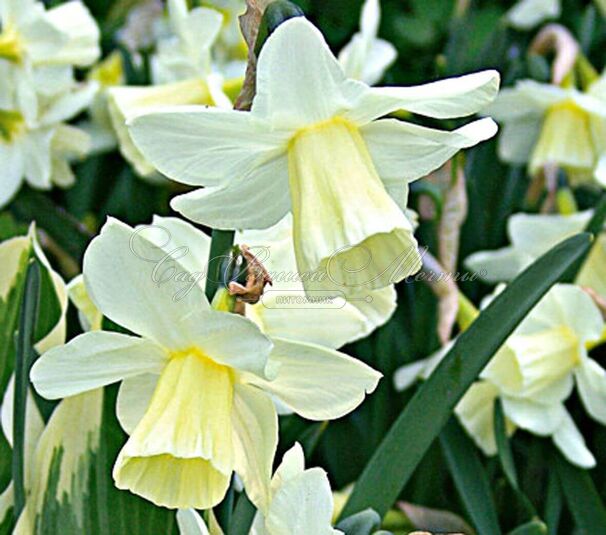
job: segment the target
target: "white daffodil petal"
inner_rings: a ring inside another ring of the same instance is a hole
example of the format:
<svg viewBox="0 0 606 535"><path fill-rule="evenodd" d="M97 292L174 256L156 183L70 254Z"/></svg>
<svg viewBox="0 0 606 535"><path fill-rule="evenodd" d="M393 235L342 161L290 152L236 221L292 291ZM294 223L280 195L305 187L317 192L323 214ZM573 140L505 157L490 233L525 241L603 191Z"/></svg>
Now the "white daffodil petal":
<svg viewBox="0 0 606 535"><path fill-rule="evenodd" d="M193 221L215 228L225 229L242 228L267 228L278 222L289 212L291 205L288 183L288 160L283 154L259 165L252 174L239 177L222 187L209 187L176 197L171 201L171 207Z"/></svg>
<svg viewBox="0 0 606 535"><path fill-rule="evenodd" d="M521 398L513 398L505 395L502 399L504 413L511 421L519 427L541 436L547 436L553 434L560 426L564 420L566 411L563 405L560 403L549 405L542 404Z"/></svg>
<svg viewBox="0 0 606 535"><path fill-rule="evenodd" d="M515 28L521 30L530 30L542 22L547 19L556 19L560 16L561 10L560 0L519 0L507 13L507 18L510 24Z"/></svg>
<svg viewBox="0 0 606 535"><path fill-rule="evenodd" d="M234 397L234 406L232 414L232 422L235 430L234 443L236 451L235 462L235 471L242 478L247 495L260 510L266 511L271 500L270 489L270 483L273 463L278 441L278 422L276 410L270 397L265 393L252 386L241 384L235 386Z"/></svg>
<svg viewBox="0 0 606 535"><path fill-rule="evenodd" d="M587 411L593 418L602 424L606 426L606 371L594 360L590 358L586 358L575 374L580 396Z"/></svg>
<svg viewBox="0 0 606 535"><path fill-rule="evenodd" d="M97 331L83 334L73 339L66 345L54 348L42 355L32 367L30 377L37 391L43 396L49 399L56 399L73 395L95 389L121 380L125 378L145 373L159 373L166 363L166 352L160 347L147 340L117 333Z"/></svg>
<svg viewBox="0 0 606 535"><path fill-rule="evenodd" d="M195 510L190 508L191 509L178 509L176 516L180 535L209 535L209 531L200 515Z"/></svg>
<svg viewBox="0 0 606 535"><path fill-rule="evenodd" d="M281 24L269 37L262 48L257 65L257 92L253 102L252 111L253 115L271 119L272 124L280 128L296 128L329 119L348 106L348 102L344 94L343 86L348 83L338 62L327 45L321 32L307 20L301 17L296 17Z"/></svg>
<svg viewBox="0 0 606 535"><path fill-rule="evenodd" d="M26 178L28 183L37 188L44 189L50 189L51 185L51 143L54 133L52 129L40 129L29 133L25 138L20 141L24 156L23 162L25 179Z"/></svg>
<svg viewBox="0 0 606 535"><path fill-rule="evenodd" d="M118 393L116 405L116 413L119 423L126 433L131 434L143 417L149 406L160 376L157 374L144 373L133 377L129 377L124 379L121 384Z"/></svg>
<svg viewBox="0 0 606 535"><path fill-rule="evenodd" d="M273 346L271 340L263 334L253 322L239 315L211 310L201 316L199 327L191 326L192 340L193 345L199 348L207 355L220 364L257 375L261 377L265 377L268 358Z"/></svg>
<svg viewBox="0 0 606 535"><path fill-rule="evenodd" d="M319 346L294 342L280 339L274 339L274 348L270 359L279 365L276 379L272 381L264 381L251 377L250 382L277 396L280 400L297 413L306 418L313 420L325 420L338 418L350 412L362 402L366 394L373 393L382 375L360 361L338 352Z"/></svg>
<svg viewBox="0 0 606 535"><path fill-rule="evenodd" d="M55 99L49 107L44 112L40 120L41 125L48 125L52 126L60 122L69 120L87 108L91 103L99 89L97 82L88 82L79 85L75 89L64 94Z"/></svg>
<svg viewBox="0 0 606 535"><path fill-rule="evenodd" d="M100 32L97 24L84 4L78 1L70 1L51 9L45 14L45 18L63 34L67 37L66 41L59 50L42 59L45 63L54 64L68 64L83 67L90 65L99 57L101 52L99 44Z"/></svg>
<svg viewBox="0 0 606 535"><path fill-rule="evenodd" d="M398 55L397 50L392 43L382 39L375 39L370 45L362 72L361 80L369 85L374 85L380 81L389 67L396 61Z"/></svg>
<svg viewBox="0 0 606 535"><path fill-rule="evenodd" d="M500 282L512 280L533 261L532 257L513 247L507 247L493 251L481 251L473 254L466 258L465 264L468 269L479 275L481 279L494 284Z"/></svg>
<svg viewBox="0 0 606 535"><path fill-rule="evenodd" d="M307 470L298 476L285 482L277 491L273 497L265 522L269 533L296 535L333 535L335 532L331 526L331 520L333 512L333 501L329 482L325 471L319 468L313 468Z"/></svg>
<svg viewBox="0 0 606 535"><path fill-rule="evenodd" d="M217 186L234 179L243 178L250 171L285 149L287 135L270 129L267 125L248 112L189 106L182 106L136 117L128 122L129 131L135 144L145 157L161 172L170 178L185 184Z"/></svg>
<svg viewBox="0 0 606 535"><path fill-rule="evenodd" d="M276 470L272 479L272 492L276 492L280 486L296 477L304 472L305 468L305 455L300 443L296 442L294 446L289 449L283 456L281 463Z"/></svg>
<svg viewBox="0 0 606 535"><path fill-rule="evenodd" d="M21 148L17 146L6 144L0 142L0 160L3 170L3 178L0 187L0 208L6 205L14 196L21 185L24 174L24 160Z"/></svg>
<svg viewBox="0 0 606 535"><path fill-rule="evenodd" d="M533 150L539 138L541 130L542 122L532 117L510 121L505 123L501 129L499 137L498 146L499 158L503 161L519 165L527 163L530 159Z"/></svg>
<svg viewBox="0 0 606 535"><path fill-rule="evenodd" d="M583 266L577 278L576 283L582 286L586 286L593 289L601 296L606 299L606 278L605 274L606 266L606 234L603 234L596 239L588 257Z"/></svg>
<svg viewBox="0 0 606 535"><path fill-rule="evenodd" d="M486 118L471 123L451 132L442 131L392 119L375 121L361 128L361 131L379 175L384 180L415 180L428 174L441 166L460 150L471 147L495 135L497 131L497 126L492 119Z"/></svg>
<svg viewBox="0 0 606 535"><path fill-rule="evenodd" d="M412 87L393 87L373 88L361 94L356 106L352 110L345 113L346 118L358 124L363 125L392 112L402 109L425 116L443 119L448 118L468 116L480 111L494 99L499 89L500 77L498 71L489 70Z"/></svg>
<svg viewBox="0 0 606 535"><path fill-rule="evenodd" d="M496 455L497 449L494 431L494 403L499 393L497 388L491 383L487 381L481 381L473 384L463 397L456 407L455 412L460 422L477 446L487 455ZM513 433L513 429L510 424L507 430L509 435Z"/></svg>
<svg viewBox="0 0 606 535"><path fill-rule="evenodd" d="M191 274L165 251L145 238L145 229L137 231L114 219L109 219L102 229L101 234L92 241L84 256L84 280L90 297L103 314L120 325L136 333L156 341L169 349L182 350L192 345L190 327L200 325L204 311L209 309L208 301L198 283L199 274Z"/></svg>
<svg viewBox="0 0 606 535"><path fill-rule="evenodd" d="M575 465L585 469L592 468L596 465L596 461L593 455L587 447L583 437L568 412L566 411L560 424L552 437L554 443L568 461Z"/></svg>
<svg viewBox="0 0 606 535"><path fill-rule="evenodd" d="M151 225L158 230L150 233L145 231L144 236L175 257L189 273L203 275L197 282L203 287L205 283L210 250L211 238L206 234L192 225L176 217L162 217L154 215Z"/></svg>
<svg viewBox="0 0 606 535"><path fill-rule="evenodd" d="M536 258L540 256L560 242L582 231L588 224L592 216L592 211L584 211L569 215L549 214L534 214L518 213L511 216L507 223L507 231L514 247Z"/></svg>

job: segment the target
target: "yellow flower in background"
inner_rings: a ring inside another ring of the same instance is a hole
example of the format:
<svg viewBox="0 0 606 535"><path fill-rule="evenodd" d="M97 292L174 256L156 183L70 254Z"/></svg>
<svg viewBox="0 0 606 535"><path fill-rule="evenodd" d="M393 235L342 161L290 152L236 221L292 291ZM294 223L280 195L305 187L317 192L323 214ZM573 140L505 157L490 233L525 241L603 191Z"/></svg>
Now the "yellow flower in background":
<svg viewBox="0 0 606 535"><path fill-rule="evenodd" d="M507 232L512 245L493 251L479 251L466 258L465 265L488 283L509 282L552 247L558 243L584 230L593 215L593 211L585 211L569 215L549 214L530 214L520 213L512 215L507 221ZM575 280L577 284L590 288L606 299L606 234L601 233L597 238L588 257Z"/></svg>
<svg viewBox="0 0 606 535"><path fill-rule="evenodd" d="M401 108L415 113L440 118L471 115L492 101L498 89L499 75L493 70L416 87L374 88L347 78L317 28L299 16L280 25L266 42L260 54L257 72L257 92L251 112L195 107L166 109L137 117L130 122L130 131L137 146L158 170L176 181L209 187L173 199L172 206L191 220L217 228L268 228L293 211L293 233L298 270L304 273L323 269L347 294L385 287L406 277L421 267L412 225L403 211L407 202L408 182L424 176L460 151L493 136L497 129L490 118L474 122L449 133L391 119L375 120Z"/></svg>
<svg viewBox="0 0 606 535"><path fill-rule="evenodd" d="M539 173L545 165L556 165L564 169L573 185L594 180L606 187L606 142L603 138L606 131L606 100L598 89L603 82L597 81L584 93L574 88L560 87L528 80L518 81L515 87L502 90L496 100L485 112L504 124L499 137L499 157L506 162L516 164L528 163L528 171L533 176Z"/></svg>
<svg viewBox="0 0 606 535"><path fill-rule="evenodd" d="M378 38L378 33L380 21L380 5L379 0L366 0L363 6L360 21L360 32L356 33L348 44L339 53L338 59L347 77L362 81L369 85L374 85L382 79L386 70L394 63L397 57L397 51L393 45L385 40Z"/></svg>
<svg viewBox="0 0 606 535"><path fill-rule="evenodd" d="M335 419L353 410L376 385L381 375L355 359L319 346L276 339L270 341L251 321L236 315L212 310L202 291L200 274L190 272L170 255L172 249L163 249L166 235L153 228L135 230L111 219L87 250L84 261L85 287L96 307L111 320L141 337L101 331L86 333L42 355L32 368L31 379L37 390L47 398L71 396L122 380L117 409L119 420L130 435L115 464L114 477L117 487L130 490L162 506L173 508L208 508L217 504L225 495L233 470L242 478L249 497L260 507L268 500L270 474L277 441L277 416L272 397L307 419ZM175 219L175 230L186 235L193 229Z"/></svg>

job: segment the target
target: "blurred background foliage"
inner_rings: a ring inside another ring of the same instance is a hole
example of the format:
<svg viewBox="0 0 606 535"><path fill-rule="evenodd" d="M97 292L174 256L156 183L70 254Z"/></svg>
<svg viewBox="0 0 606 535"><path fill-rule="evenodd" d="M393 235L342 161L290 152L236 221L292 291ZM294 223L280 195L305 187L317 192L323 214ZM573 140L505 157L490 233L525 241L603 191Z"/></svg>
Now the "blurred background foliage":
<svg viewBox="0 0 606 535"><path fill-rule="evenodd" d="M508 27L503 16L514 2L489 0L382 0L381 36L395 45L399 58L386 74L383 85L408 85L487 68L499 69L505 86L524 78L549 80L549 58L528 55L527 48L536 31L521 32ZM328 472L334 489L341 489L355 480L414 390L396 393L390 380L398 366L426 357L441 346L437 333L437 300L430 288L419 281L398 284L398 308L391 321L364 340L348 346L343 350L370 363L385 375L377 391L354 414L328 425L307 422L293 415L282 419L279 458L298 439L311 457L310 464L323 466ZM179 186L171 183L155 185L139 179L117 151L88 158L76 166L77 182L71 189L40 193L25 186L0 219L0 239L21 233L34 218L42 231L78 265L88 242L109 214L132 225L151 221L152 214L170 215L169 200ZM532 211L524 202L528 184L525 169L505 166L497 158L494 139L465 153L465 169L469 206L467 220L462 230L460 261L474 251L506 246L505 224L509 215L522 209ZM91 497L110 492L116 494L111 510L96 511L109 519L110 533L168 533L174 530L173 515L154 508L142 500L114 489L108 467L124 437L113 415L115 392L111 387L105 401L104 429L95 478L91 482ZM519 431L511 442L522 489L542 517L562 513L558 528L550 533L573 533L572 518L553 489L551 450L546 440ZM455 487L441 444L436 440L400 497L407 502L451 511L467 519L467 512ZM601 72L606 60L606 21L593 1L563 0L560 22L571 31L594 66ZM340 50L358 28L362 0L294 0L323 32L334 51ZM512 529L528 519L523 504L509 485L496 457L488 459L478 453L492 489L503 529ZM590 420L574 397L567 405L599 463L590 473L601 496L606 496L606 430ZM115 33L138 0L84 0L101 26L104 57L116 48ZM440 209L434 219L423 217L418 234L421 243L435 253ZM493 288L479 282L464 282L460 289L476 303ZM581 188L575 191L580 208L596 205L598 192ZM424 194L424 179L413 185L413 209ZM129 72L129 82L146 83L145 72ZM0 470L6 480L8 457L2 453L0 443ZM78 325L75 310L70 310L69 324L74 336ZM68 279L74 275L74 265L58 264ZM59 515L47 532L63 533ZM594 356L602 365L606 365L605 351ZM604 525L591 535L606 532ZM447 127L458 126L454 120Z"/></svg>

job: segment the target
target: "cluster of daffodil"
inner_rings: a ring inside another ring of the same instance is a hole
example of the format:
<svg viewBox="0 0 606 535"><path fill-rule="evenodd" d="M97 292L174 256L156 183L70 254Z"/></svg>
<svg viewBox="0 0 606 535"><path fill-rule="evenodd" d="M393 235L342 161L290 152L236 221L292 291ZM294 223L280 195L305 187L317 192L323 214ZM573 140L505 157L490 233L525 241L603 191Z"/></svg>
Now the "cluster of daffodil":
<svg viewBox="0 0 606 535"><path fill-rule="evenodd" d="M4 173L0 188L0 206L4 206L16 193L24 180L35 188L50 189L53 183L66 188L74 182L74 176L69 166L70 159L86 154L90 141L86 133L65 123L88 107L96 91L96 83L77 83L74 77L74 67L84 67L93 63L99 56L99 31L95 22L82 3L73 0L46 11L43 3L32 0L1 0L0 6L0 164Z"/></svg>
<svg viewBox="0 0 606 535"><path fill-rule="evenodd" d="M301 16L282 23L267 39L257 60L256 91L250 112L231 109L244 77L243 40L233 29L235 7L229 2L188 9L185 0L170 0L150 61L153 86L125 87L121 58L113 55L89 72L86 95L55 120L63 121L91 102L96 84L104 88L92 104L93 121L85 127L98 133L112 122L122 153L142 177L160 173L182 184L205 187L174 198L171 206L190 220L219 229L237 229L236 243L246 243L274 282L259 304L246 304L240 315L207 298L204 289L212 238L183 219L156 216L151 224L133 228L111 217L85 251L82 274L66 286L54 272L62 306L59 335L43 346L29 376L37 392L47 399L63 399L45 428L34 403L28 402L26 450L28 500L17 526L19 534L32 531L46 482L35 474L46 472L59 443L65 460L57 493L78 494L71 475L98 446L103 386L120 383L116 406L117 418L129 437L114 462L114 483L160 506L179 510L177 517L182 533L220 533L211 512L207 524L193 509L211 509L224 499L234 473L258 511L250 533L276 535L334 534L332 496L326 473L320 468L305 469L302 447L295 445L273 472L278 440L278 414L296 413L309 420L330 421L350 413L375 389L382 374L338 350L345 344L366 336L389 319L397 306L394 284L420 269L421 257L414 234L416 216L407 209L409 183L434 171L459 151L491 138L498 130L491 118L476 120L449 132L385 117L401 110L436 119L464 118L483 110L496 96L500 80L497 71L486 71L414 87L373 87L396 57L395 47L378 38L379 1L368 0L363 8L360 31L336 58L318 29ZM21 3L4 2L1 50L19 50L18 58L6 59L16 79L33 83L44 75L44 91L36 95L44 103L49 91L69 79L69 103L75 94L72 67L89 65L97 56L97 29L38 7L20 11ZM47 66L29 45L26 18L36 14L35 24L56 20L53 29L67 36L51 58L60 65ZM279 309L280 299L287 295L312 297L342 299L341 306ZM0 252L10 258L16 274L22 265L19 246L39 249L32 234L2 244ZM67 292L79 312L84 333L64 343ZM9 387L1 410L4 434L11 439L12 392ZM61 429L69 419L83 422L78 437ZM85 17L81 3L54 8ZM12 503L11 487L2 495L2 515ZM121 330L104 330L104 317ZM20 37L11 44L13 23Z"/></svg>

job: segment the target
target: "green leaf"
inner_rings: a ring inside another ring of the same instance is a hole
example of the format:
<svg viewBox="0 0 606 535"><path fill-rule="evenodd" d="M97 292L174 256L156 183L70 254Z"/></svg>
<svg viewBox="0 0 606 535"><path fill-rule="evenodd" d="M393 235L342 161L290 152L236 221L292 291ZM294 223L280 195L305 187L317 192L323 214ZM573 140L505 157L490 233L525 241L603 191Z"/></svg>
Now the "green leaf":
<svg viewBox="0 0 606 535"><path fill-rule="evenodd" d="M548 533L546 525L542 521L538 520L533 520L520 526L509 532L507 535L545 535Z"/></svg>
<svg viewBox="0 0 606 535"><path fill-rule="evenodd" d="M256 512L256 508L248 498L245 493L241 493L233 512L227 532L227 535L248 535L250 528Z"/></svg>
<svg viewBox="0 0 606 535"><path fill-rule="evenodd" d="M17 272L10 288L5 298L0 297L0 393L4 393L8 384L9 379L14 370L15 354L14 334L17 331L19 312L21 306L27 268L31 252L31 248L25 247L20 255Z"/></svg>
<svg viewBox="0 0 606 535"><path fill-rule="evenodd" d="M483 311L472 325L458 339L438 367L406 406L363 471L342 513L344 517L370 507L383 516L395 501L433 441L443 428L458 402L486 365L519 323L574 262L590 248L591 240L589 234L581 234L570 238L553 248L522 273Z"/></svg>
<svg viewBox="0 0 606 535"><path fill-rule="evenodd" d="M505 417L503 411L501 400L497 399L494 406L494 430L500 464L510 484L515 491L519 490L518 479L510 443L506 433Z"/></svg>
<svg viewBox="0 0 606 535"><path fill-rule="evenodd" d="M44 229L63 250L76 261L81 262L85 249L93 235L81 223L62 208L57 205L48 197L42 193L26 187L20 191L18 196L11 205L11 209L17 218L27 222L36 221L38 226Z"/></svg>
<svg viewBox="0 0 606 535"><path fill-rule="evenodd" d="M598 526L606 527L606 508L588 472L572 465L563 458L560 453L554 453L554 463L564 495L566 501L580 534L587 535L594 535Z"/></svg>
<svg viewBox="0 0 606 535"><path fill-rule="evenodd" d="M494 429L498 455L501 466L506 477L529 517L532 518L537 516L533 505L526 495L520 488L510 441L506 433L506 423L501 400L497 398L494 408Z"/></svg>
<svg viewBox="0 0 606 535"><path fill-rule="evenodd" d="M38 314L40 299L41 277L40 264L35 260L31 260L27 268L25 286L20 314L16 348L14 401L13 414L13 468L12 472L14 491L14 514L17 519L25 506L26 494L24 468L26 460L24 456L25 444L26 407L29 388L29 370L34 358L34 336Z"/></svg>
<svg viewBox="0 0 606 535"><path fill-rule="evenodd" d="M367 509L342 520L337 524L336 528L342 531L346 535L369 535L376 529L380 527L381 519L377 513L371 509Z"/></svg>
<svg viewBox="0 0 606 535"><path fill-rule="evenodd" d="M559 532L559 526L563 505L562 493L557 475L554 471L550 471L548 478L547 494L546 496L544 510L544 518L547 525L549 535L557 535Z"/></svg>
<svg viewBox="0 0 606 535"><path fill-rule="evenodd" d="M458 423L455 418L451 418L440 435L440 441L449 470L452 475L457 489L472 522L479 533L489 535L498 535L502 532L499 527L497 514L489 481L481 461L473 444Z"/></svg>

